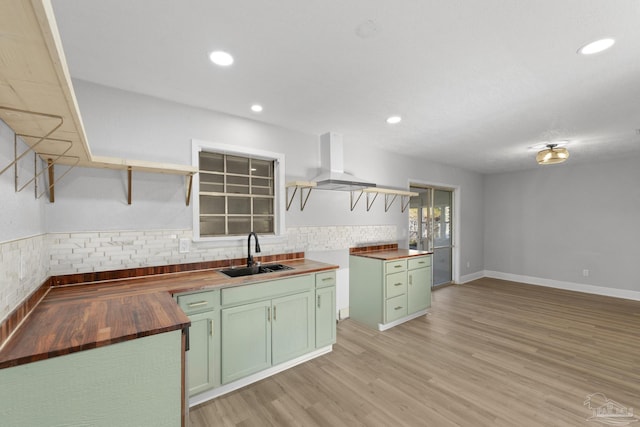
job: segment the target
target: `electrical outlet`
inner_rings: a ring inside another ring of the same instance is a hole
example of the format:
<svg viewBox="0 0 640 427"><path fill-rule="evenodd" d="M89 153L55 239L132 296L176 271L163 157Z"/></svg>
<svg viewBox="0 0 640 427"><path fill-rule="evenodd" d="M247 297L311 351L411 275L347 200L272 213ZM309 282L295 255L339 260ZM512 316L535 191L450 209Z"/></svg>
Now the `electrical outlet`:
<svg viewBox="0 0 640 427"><path fill-rule="evenodd" d="M180 240L179 238L179 253L188 253L190 250L190 240L185 238L181 238Z"/></svg>
<svg viewBox="0 0 640 427"><path fill-rule="evenodd" d="M583 269L582 273L583 275L583 277L588 277L589 275L589 270L587 269Z"/></svg>

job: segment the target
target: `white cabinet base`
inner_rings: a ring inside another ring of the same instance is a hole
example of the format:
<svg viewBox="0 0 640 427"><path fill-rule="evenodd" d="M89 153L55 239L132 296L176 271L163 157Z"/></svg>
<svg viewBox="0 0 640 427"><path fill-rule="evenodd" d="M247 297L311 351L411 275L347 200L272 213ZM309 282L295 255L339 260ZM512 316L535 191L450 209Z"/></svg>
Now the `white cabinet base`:
<svg viewBox="0 0 640 427"><path fill-rule="evenodd" d="M384 324L378 324L378 331L384 331L408 321L424 315L428 314L428 310L424 309L409 315L388 323Z"/></svg>
<svg viewBox="0 0 640 427"><path fill-rule="evenodd" d="M273 375L310 360L328 353L332 351L332 345L328 345L299 357L280 364L248 376L221 386L191 397L189 400L189 407L192 407L248 385L266 378Z"/></svg>

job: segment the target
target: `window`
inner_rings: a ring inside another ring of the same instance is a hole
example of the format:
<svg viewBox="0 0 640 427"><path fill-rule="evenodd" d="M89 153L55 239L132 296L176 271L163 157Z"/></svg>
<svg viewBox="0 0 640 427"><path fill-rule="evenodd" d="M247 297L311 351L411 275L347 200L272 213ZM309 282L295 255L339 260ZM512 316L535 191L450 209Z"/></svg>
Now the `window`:
<svg viewBox="0 0 640 427"><path fill-rule="evenodd" d="M274 153L269 153L243 148L223 146L218 144L198 144L194 143L199 171L197 195L198 199L194 206L198 216L194 224L194 236L202 238L247 235L251 231L261 234L277 235L282 226L279 220L281 210L279 204L279 189L283 180L279 175L283 168L284 156Z"/></svg>

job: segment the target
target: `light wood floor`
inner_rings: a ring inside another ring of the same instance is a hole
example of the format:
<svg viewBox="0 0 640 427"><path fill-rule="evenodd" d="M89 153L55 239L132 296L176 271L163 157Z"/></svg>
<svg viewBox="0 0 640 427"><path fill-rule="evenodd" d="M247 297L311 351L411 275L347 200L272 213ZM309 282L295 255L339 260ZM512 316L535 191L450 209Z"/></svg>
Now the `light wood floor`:
<svg viewBox="0 0 640 427"><path fill-rule="evenodd" d="M593 413L583 403L590 393L600 392L610 399L640 412L640 302L570 292L491 279L481 279L470 284L445 287L434 292L432 313L384 332L372 331L348 319L338 324L338 341L331 353L195 408L190 411L191 426L508 426L598 426L602 424L587 420Z"/></svg>

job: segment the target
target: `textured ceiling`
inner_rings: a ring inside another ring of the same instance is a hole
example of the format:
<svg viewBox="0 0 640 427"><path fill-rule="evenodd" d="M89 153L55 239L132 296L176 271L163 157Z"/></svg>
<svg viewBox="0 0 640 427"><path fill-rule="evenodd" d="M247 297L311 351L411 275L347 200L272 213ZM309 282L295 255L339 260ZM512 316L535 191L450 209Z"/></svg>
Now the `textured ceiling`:
<svg viewBox="0 0 640 427"><path fill-rule="evenodd" d="M569 140L570 163L588 162L600 157L613 158L640 152L640 34L640 0L445 0L303 0L227 0L52 0L72 77L249 118L319 135L327 131L343 133L345 143L401 151L434 161L486 173L536 168L534 146L548 141ZM608 35L618 42L608 51L588 57L575 54L580 46ZM225 50L233 54L236 63L226 69L214 66L207 58L211 50ZM391 127L384 119L396 113L404 117L401 123ZM251 112L249 106L257 102L265 107L260 115Z"/></svg>

